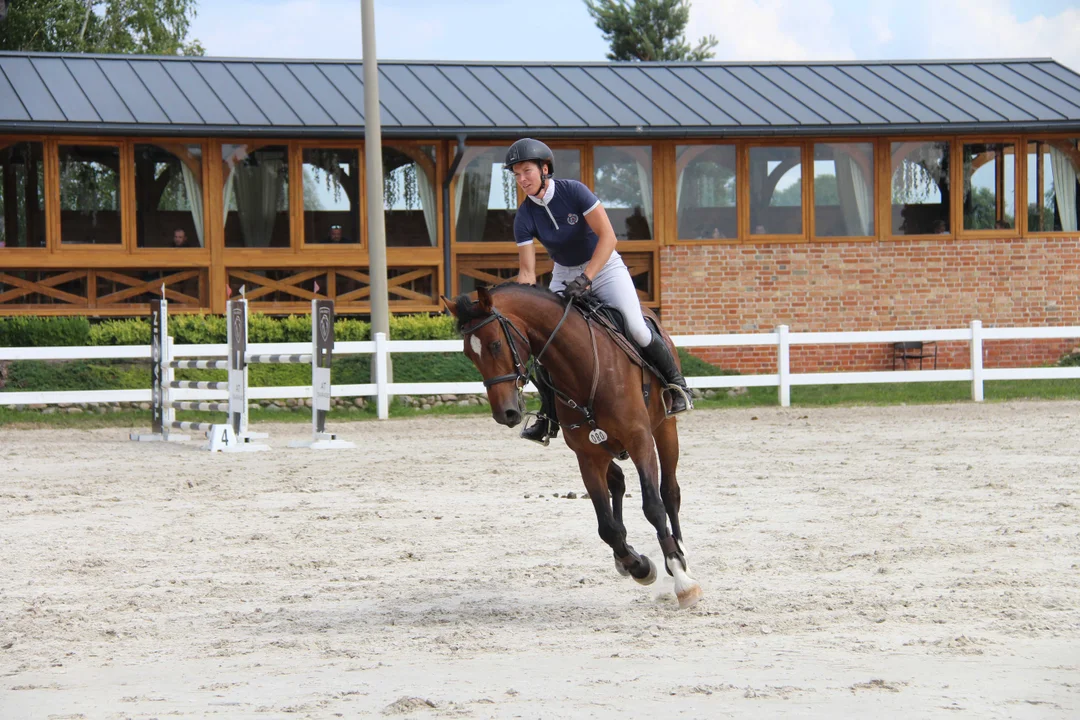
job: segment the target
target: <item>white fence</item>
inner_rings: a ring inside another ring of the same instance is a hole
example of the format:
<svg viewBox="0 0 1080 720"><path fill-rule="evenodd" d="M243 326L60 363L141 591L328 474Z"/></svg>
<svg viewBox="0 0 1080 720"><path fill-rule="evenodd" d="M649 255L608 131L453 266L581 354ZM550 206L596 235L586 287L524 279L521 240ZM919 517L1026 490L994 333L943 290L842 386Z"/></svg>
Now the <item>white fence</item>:
<svg viewBox="0 0 1080 720"><path fill-rule="evenodd" d="M791 386L851 384L961 381L970 382L973 401L983 401L984 381L1032 379L1080 379L1080 367L989 369L983 367L983 341L1067 339L1080 337L1080 326L1029 328L984 328L977 319L966 328L940 330L794 333L781 324L771 333L674 336L676 346L691 348L777 346L777 373L755 375L702 376L686 378L691 388L778 387L780 405L789 407ZM910 341L958 341L970 344L970 367L966 369L812 373L792 374L790 370L790 348L794 346L848 344L889 344ZM376 397L379 418L388 418L390 396L484 393L481 382L394 383L385 381L390 354L425 352L463 352L462 340L422 341L394 341L379 333L373 341L348 341L335 343L334 355L374 354L377 380L372 383L331 386L333 397ZM92 347L0 348L1 360L150 359L150 346L104 346ZM76 403L150 402L150 389L40 392L0 392L0 405ZM311 386L249 387L250 399L310 398ZM226 357L226 344L173 345L174 357ZM247 347L251 354L293 354L310 352L310 343L252 343ZM187 399L186 392L197 393L204 400L218 392L223 400L227 395L226 391L175 391L175 400Z"/></svg>

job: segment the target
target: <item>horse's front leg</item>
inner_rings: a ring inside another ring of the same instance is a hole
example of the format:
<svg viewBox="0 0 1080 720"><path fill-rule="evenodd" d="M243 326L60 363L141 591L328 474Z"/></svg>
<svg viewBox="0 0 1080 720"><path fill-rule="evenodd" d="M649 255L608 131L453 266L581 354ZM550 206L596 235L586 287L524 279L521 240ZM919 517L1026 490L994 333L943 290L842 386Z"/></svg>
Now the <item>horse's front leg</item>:
<svg viewBox="0 0 1080 720"><path fill-rule="evenodd" d="M638 434L626 447L638 470L641 488L643 513L656 530L659 543L665 559L665 566L669 574L674 578L675 592L681 608L690 608L702 598L702 591L699 583L688 574L685 560L678 542L669 530L667 510L661 496L659 484L659 470L655 445L652 434L646 431Z"/></svg>
<svg viewBox="0 0 1080 720"><path fill-rule="evenodd" d="M578 453L579 466L585 486L593 503L598 523L598 533L603 541L613 549L616 568L623 576L632 576L637 582L647 585L656 581L656 568L647 557L639 554L626 542L626 530L622 520L622 497L625 490L625 483L621 469L613 464L606 453ZM609 500L609 484L612 480L611 496ZM617 474L612 472L611 467L617 469Z"/></svg>

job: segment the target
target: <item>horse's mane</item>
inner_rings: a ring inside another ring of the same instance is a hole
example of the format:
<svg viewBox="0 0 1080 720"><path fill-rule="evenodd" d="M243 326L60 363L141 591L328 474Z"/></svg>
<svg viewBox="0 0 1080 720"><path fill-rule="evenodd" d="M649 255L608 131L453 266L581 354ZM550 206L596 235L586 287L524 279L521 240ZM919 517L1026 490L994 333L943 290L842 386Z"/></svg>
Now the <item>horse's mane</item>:
<svg viewBox="0 0 1080 720"><path fill-rule="evenodd" d="M565 301L562 297L541 286L529 285L509 281L487 289L493 296L499 294L523 294L563 306ZM458 295L453 301L459 334L466 324L474 320L481 319L489 315L479 305L471 300L467 294Z"/></svg>

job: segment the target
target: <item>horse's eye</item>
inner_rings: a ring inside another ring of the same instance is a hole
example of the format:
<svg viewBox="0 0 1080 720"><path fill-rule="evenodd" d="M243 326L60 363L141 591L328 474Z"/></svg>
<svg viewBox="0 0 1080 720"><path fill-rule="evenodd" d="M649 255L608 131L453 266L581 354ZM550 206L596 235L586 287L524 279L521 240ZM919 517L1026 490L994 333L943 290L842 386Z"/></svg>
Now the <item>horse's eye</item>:
<svg viewBox="0 0 1080 720"><path fill-rule="evenodd" d="M502 346L502 341L497 340L490 343L490 348L493 355L497 355L501 352Z"/></svg>

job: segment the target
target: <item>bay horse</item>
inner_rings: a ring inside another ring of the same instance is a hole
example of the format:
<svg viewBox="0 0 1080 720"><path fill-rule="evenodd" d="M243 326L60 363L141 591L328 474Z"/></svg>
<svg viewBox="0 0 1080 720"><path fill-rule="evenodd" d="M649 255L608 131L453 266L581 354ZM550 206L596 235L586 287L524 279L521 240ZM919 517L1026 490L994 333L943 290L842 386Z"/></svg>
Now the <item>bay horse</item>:
<svg viewBox="0 0 1080 720"><path fill-rule="evenodd" d="M648 586L657 576L655 564L627 543L623 521L624 473L614 458L628 454L638 471L644 515L653 524L681 608L690 608L702 598L701 586L688 573L679 518L681 497L676 475L679 447L676 419L666 414L662 383L653 373L636 364L609 334L579 312L572 311L565 299L543 288L510 282L490 289L480 288L475 296L441 297L464 339L464 351L483 377L493 418L502 425L515 428L526 416L521 390L529 378L528 360L540 359L557 391L557 416L566 444L575 452L583 482L595 509L600 537L612 548L618 572ZM660 331L677 359L670 337Z"/></svg>

